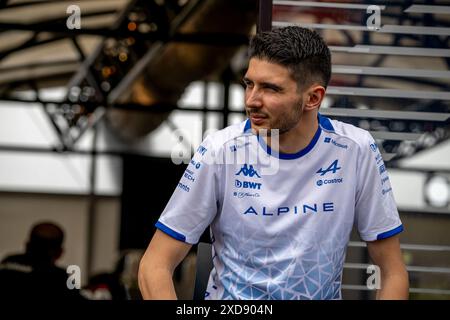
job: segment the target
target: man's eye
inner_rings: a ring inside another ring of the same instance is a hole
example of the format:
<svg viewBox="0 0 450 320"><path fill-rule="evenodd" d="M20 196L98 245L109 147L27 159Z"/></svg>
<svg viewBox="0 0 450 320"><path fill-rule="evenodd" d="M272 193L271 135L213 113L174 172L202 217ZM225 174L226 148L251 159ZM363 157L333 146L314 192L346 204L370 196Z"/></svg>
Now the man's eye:
<svg viewBox="0 0 450 320"><path fill-rule="evenodd" d="M279 88L278 88L271 86L265 86L265 89L270 91L273 92L278 92L280 91Z"/></svg>

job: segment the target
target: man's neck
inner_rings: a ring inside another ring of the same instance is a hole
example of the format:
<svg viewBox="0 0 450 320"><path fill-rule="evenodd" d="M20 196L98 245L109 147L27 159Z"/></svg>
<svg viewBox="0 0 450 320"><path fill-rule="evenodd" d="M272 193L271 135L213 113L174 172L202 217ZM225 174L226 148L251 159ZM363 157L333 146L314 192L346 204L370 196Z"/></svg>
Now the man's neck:
<svg viewBox="0 0 450 320"><path fill-rule="evenodd" d="M316 133L318 128L317 112L310 112L303 114L301 119L297 125L289 131L279 135L279 146L280 147L276 148L276 144L272 143L271 139L274 139L269 137L266 142L271 148L278 149L279 153L284 153L291 154L296 153L308 146L311 141Z"/></svg>

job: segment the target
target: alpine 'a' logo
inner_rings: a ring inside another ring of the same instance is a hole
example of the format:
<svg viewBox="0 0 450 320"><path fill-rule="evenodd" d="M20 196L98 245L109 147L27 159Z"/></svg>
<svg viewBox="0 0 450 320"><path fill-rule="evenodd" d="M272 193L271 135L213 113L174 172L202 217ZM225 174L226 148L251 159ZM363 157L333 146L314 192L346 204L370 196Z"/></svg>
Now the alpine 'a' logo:
<svg viewBox="0 0 450 320"><path fill-rule="evenodd" d="M338 166L338 159L337 159L333 161L329 167L324 170L325 169L320 168L316 173L320 174L320 176L324 176L327 172L337 173L336 172L342 168Z"/></svg>

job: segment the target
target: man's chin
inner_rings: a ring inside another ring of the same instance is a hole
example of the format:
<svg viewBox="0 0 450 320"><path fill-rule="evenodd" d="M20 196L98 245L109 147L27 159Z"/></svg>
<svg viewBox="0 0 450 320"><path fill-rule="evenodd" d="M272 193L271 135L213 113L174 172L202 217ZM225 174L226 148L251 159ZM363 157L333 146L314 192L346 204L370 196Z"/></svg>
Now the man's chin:
<svg viewBox="0 0 450 320"><path fill-rule="evenodd" d="M268 126L259 126L252 124L252 132L257 135L268 136L274 136L279 134L279 130L277 129L273 129Z"/></svg>

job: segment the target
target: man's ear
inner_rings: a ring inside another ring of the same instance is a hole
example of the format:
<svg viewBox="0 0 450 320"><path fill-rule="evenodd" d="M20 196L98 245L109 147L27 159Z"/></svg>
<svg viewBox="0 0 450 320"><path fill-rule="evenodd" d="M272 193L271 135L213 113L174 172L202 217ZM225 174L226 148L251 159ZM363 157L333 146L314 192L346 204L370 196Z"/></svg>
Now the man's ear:
<svg viewBox="0 0 450 320"><path fill-rule="evenodd" d="M325 94L325 88L322 86L318 84L314 84L309 87L309 89L305 91L305 101L304 110L306 111L310 111L315 109L319 109L320 106L324 98Z"/></svg>

